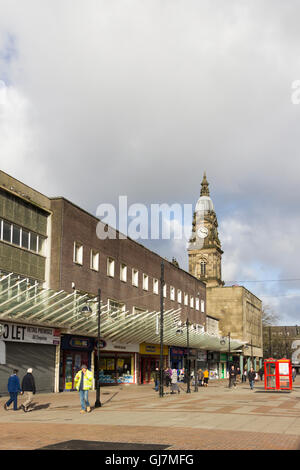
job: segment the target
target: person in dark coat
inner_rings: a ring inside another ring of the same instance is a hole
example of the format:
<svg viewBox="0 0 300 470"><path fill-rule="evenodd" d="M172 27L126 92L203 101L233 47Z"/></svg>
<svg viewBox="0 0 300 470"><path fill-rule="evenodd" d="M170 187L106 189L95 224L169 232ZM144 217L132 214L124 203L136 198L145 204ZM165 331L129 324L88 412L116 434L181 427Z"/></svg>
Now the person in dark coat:
<svg viewBox="0 0 300 470"><path fill-rule="evenodd" d="M17 411L18 409L17 403L18 393L22 393L22 392L19 379L17 375L18 371L17 369L13 369L13 374L9 377L8 384L7 388L10 395L10 399L4 404L4 409L7 410L12 402L13 402L13 407L14 411Z"/></svg>
<svg viewBox="0 0 300 470"><path fill-rule="evenodd" d="M236 386L236 375L237 373L234 366L232 365L230 369L229 370L229 388L231 388L233 384L235 388Z"/></svg>
<svg viewBox="0 0 300 470"><path fill-rule="evenodd" d="M254 383L256 375L256 373L253 368L254 367L251 367L249 372L248 373L248 378L251 390L255 389L254 388Z"/></svg>
<svg viewBox="0 0 300 470"><path fill-rule="evenodd" d="M26 400L25 401L21 406L24 412L32 411L32 408L28 408L32 401L33 397L33 396L36 392L36 389L34 377L32 374L32 368L27 369L27 374L23 377L22 384L22 390L25 395Z"/></svg>

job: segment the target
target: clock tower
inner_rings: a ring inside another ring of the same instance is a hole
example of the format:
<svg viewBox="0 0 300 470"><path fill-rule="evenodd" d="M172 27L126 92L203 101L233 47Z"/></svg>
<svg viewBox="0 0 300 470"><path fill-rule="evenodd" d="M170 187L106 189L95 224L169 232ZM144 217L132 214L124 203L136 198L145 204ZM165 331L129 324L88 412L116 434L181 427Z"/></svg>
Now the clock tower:
<svg viewBox="0 0 300 470"><path fill-rule="evenodd" d="M208 287L218 287L224 285L221 274L222 251L218 233L218 224L212 200L211 200L208 186L209 184L206 177L206 173L204 172L201 188L200 197L197 202L193 217L192 233L189 242L188 250L189 262L189 273L204 281Z"/></svg>

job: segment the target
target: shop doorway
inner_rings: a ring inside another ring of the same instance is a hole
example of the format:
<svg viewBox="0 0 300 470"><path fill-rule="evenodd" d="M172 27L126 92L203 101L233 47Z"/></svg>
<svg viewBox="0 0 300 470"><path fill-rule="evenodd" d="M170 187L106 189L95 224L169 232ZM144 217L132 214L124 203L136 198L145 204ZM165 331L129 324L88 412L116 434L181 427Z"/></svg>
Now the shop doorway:
<svg viewBox="0 0 300 470"><path fill-rule="evenodd" d="M155 370L160 367L160 359L156 357L141 357L140 378L140 383L143 384L149 383L153 381L154 381L155 375Z"/></svg>
<svg viewBox="0 0 300 470"><path fill-rule="evenodd" d="M86 364L88 367L89 361L88 363L89 356L88 352L68 351L64 351L63 355L62 382L62 390L71 390L75 389L74 381L76 373L79 371L82 364Z"/></svg>

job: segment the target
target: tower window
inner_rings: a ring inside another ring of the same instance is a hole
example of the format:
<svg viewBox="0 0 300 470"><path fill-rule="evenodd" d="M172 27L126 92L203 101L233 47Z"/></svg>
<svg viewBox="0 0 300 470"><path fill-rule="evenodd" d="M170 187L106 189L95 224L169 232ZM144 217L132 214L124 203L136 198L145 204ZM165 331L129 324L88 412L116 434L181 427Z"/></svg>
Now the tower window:
<svg viewBox="0 0 300 470"><path fill-rule="evenodd" d="M202 260L200 266L201 272L201 276L205 276L206 274L206 263L203 261Z"/></svg>

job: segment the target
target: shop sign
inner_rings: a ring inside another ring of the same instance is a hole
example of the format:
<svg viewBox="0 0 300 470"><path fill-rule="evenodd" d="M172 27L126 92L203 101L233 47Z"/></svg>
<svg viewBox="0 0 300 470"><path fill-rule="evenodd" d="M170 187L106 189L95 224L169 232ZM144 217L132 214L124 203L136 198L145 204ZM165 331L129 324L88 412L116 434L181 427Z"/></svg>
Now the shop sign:
<svg viewBox="0 0 300 470"><path fill-rule="evenodd" d="M128 352L139 352L139 345L137 344L127 344L119 342L114 342L110 340L105 340L101 339L100 348L107 351ZM95 341L96 345L95 344L95 349L97 349L97 341Z"/></svg>
<svg viewBox="0 0 300 470"><path fill-rule="evenodd" d="M139 350L140 354L149 355L160 355L160 344L155 344L141 343L140 346ZM163 355L168 355L168 346L163 345Z"/></svg>
<svg viewBox="0 0 300 470"><path fill-rule="evenodd" d="M60 330L55 329L51 328L41 327L36 327L17 324L7 323L2 323L3 327L3 331L1 337L2 340L7 341L21 342L32 343L60 345Z"/></svg>
<svg viewBox="0 0 300 470"><path fill-rule="evenodd" d="M201 361L206 362L207 360L207 351L198 351L197 353L197 357L198 361Z"/></svg>

